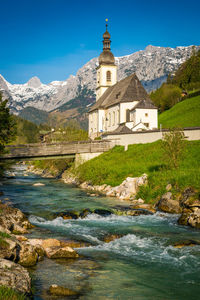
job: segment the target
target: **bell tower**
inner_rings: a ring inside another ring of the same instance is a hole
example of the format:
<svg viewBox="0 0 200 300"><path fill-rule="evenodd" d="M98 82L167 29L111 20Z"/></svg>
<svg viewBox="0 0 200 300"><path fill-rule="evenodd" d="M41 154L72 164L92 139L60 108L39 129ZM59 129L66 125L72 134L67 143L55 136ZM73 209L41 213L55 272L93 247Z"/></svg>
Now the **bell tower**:
<svg viewBox="0 0 200 300"><path fill-rule="evenodd" d="M107 29L108 25L107 23L108 19L106 19L106 30L104 34L103 35L103 50L99 57L99 65L97 68L97 80L96 97L96 101L101 97L108 87L109 87L113 85L117 82L117 66L115 65L115 61L114 56L111 51L110 44L111 44L110 35Z"/></svg>

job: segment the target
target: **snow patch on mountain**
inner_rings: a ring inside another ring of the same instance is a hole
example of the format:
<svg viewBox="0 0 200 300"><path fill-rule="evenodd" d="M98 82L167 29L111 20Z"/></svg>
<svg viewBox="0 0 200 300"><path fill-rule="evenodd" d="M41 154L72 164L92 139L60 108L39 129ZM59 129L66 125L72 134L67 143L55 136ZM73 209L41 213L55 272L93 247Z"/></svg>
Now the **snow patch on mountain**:
<svg viewBox="0 0 200 300"><path fill-rule="evenodd" d="M4 97L9 99L9 105L12 112L17 114L26 107L31 106L42 110L49 111L53 110L79 95L81 89L85 88L94 92L96 87L96 68L98 65L98 58L93 58L77 71L76 76L71 75L69 78L63 81L54 81L48 84L43 84L38 77L34 77L24 84L11 84L8 82L0 75L0 89L3 91ZM166 79L169 73L174 73L182 63L190 57L192 53L193 46L184 47L180 46L175 48L163 47L148 45L145 50L141 50L125 56L115 58L115 61L118 67L118 81L135 72L147 91L149 92L158 88Z"/></svg>

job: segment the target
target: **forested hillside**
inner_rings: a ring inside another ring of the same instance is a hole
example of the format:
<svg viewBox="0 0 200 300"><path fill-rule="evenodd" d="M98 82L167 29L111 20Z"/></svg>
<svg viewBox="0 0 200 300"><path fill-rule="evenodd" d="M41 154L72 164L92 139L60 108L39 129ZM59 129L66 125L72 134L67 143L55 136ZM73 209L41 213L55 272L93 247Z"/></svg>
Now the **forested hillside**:
<svg viewBox="0 0 200 300"><path fill-rule="evenodd" d="M166 83L165 83L158 89L154 92L152 92L150 96L152 100L159 109L160 112L162 112L169 109L179 102L188 97L193 92L195 96L199 93L200 95L200 51L196 52L193 48L193 55L184 63L180 67L175 74L169 74L168 78Z"/></svg>

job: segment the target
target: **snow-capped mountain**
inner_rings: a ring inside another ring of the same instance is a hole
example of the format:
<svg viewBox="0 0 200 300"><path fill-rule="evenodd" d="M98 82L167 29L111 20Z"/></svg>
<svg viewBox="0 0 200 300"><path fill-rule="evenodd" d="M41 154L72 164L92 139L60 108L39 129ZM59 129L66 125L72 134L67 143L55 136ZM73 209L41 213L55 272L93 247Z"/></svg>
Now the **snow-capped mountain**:
<svg viewBox="0 0 200 300"><path fill-rule="evenodd" d="M3 91L4 97L9 99L9 105L12 112L17 114L26 107L32 107L47 111L53 110L66 103L70 100L78 96L82 89L84 88L95 93L96 83L96 68L98 64L98 58L93 58L81 68L77 72L76 76L71 75L69 78L64 81L54 81L48 84L41 83L39 78L35 77L31 78L26 84L11 84L8 82L0 75L0 89ZM145 50L139 51L129 55L121 57L115 57L116 64L118 65L118 80L119 80L135 72L144 85L145 89L149 92L158 88L166 79L168 74L175 72L182 63L191 56L193 46L184 47L168 48L163 47L147 46Z"/></svg>

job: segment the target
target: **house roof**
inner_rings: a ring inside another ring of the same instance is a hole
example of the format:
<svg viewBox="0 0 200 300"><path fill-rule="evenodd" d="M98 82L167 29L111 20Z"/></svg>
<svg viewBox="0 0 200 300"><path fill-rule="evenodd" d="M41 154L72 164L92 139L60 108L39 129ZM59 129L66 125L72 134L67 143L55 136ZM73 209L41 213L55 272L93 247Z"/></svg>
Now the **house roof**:
<svg viewBox="0 0 200 300"><path fill-rule="evenodd" d="M132 133L132 130L128 128L125 124L120 124L118 128L117 128L113 131L110 133L114 134L112 133L116 134L123 133L125 134L128 133ZM108 132L105 133L108 134Z"/></svg>
<svg viewBox="0 0 200 300"><path fill-rule="evenodd" d="M145 100L141 100L140 102L139 100L139 104L138 102L131 111L135 110L136 108L141 109L157 109L157 108L150 100L146 101Z"/></svg>
<svg viewBox="0 0 200 300"><path fill-rule="evenodd" d="M136 75L137 74L133 74L118 82L114 85L108 88L99 99L91 108L89 112L91 112L98 109L105 109L109 107L120 103L138 101L150 101L150 99L147 93Z"/></svg>

